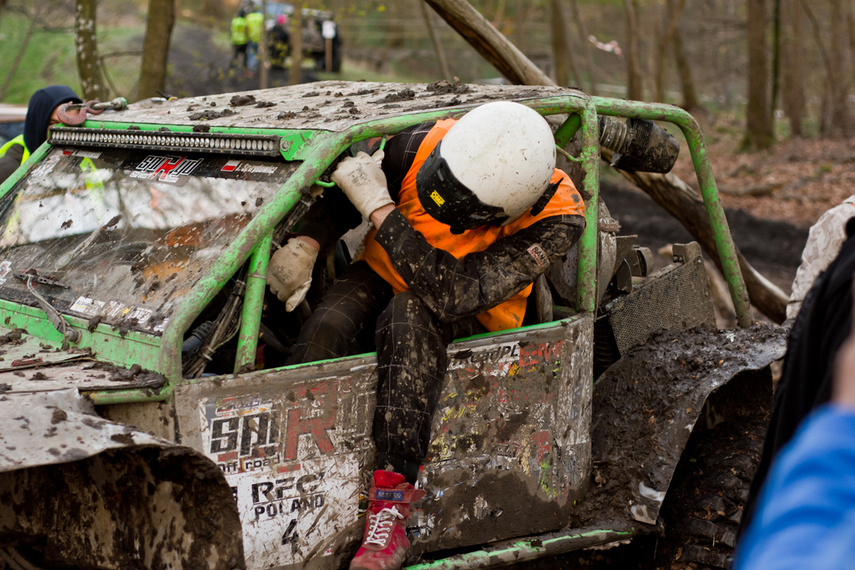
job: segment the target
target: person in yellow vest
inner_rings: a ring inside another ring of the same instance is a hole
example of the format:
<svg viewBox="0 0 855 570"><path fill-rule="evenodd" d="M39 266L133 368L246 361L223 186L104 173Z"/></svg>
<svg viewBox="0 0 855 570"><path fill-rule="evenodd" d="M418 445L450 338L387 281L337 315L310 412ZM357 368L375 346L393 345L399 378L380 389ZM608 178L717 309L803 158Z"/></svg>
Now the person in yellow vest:
<svg viewBox="0 0 855 570"><path fill-rule="evenodd" d="M37 90L30 99L24 125L24 133L10 140L0 148L0 182L5 181L24 162L29 158L30 154L46 141L49 127L60 122L57 116L57 109L61 104L70 102L81 103L82 101L70 87L63 85L54 85ZM70 110L70 115L75 113Z"/></svg>
<svg viewBox="0 0 855 570"><path fill-rule="evenodd" d="M258 64L257 60L258 48L262 39L262 28L264 24L264 17L257 7L254 8L246 17L246 25L248 41L247 53L249 69L255 72Z"/></svg>
<svg viewBox="0 0 855 570"><path fill-rule="evenodd" d="M442 120L406 129L389 140L386 148L371 155L362 152L341 161L331 177L359 213L349 215L334 191L313 206L299 233L273 254L267 276L270 289L291 311L304 300L318 252L335 243L334 225L353 227L365 216L375 226L366 238L362 255L327 290L300 333L288 364L341 357L355 351L378 350L378 392L372 432L378 453L362 545L351 564L350 569L399 568L410 545L404 531L411 504L424 494L413 486L428 449L432 419L447 368L447 344L455 338L521 326L534 280L571 250L585 228L584 203L567 174L555 167L556 153L553 132L542 115L520 103L494 102L477 107L458 120ZM366 336L374 338L374 346L359 344Z"/></svg>
<svg viewBox="0 0 855 570"><path fill-rule="evenodd" d="M248 39L246 21L246 10L240 9L237 15L231 20L230 33L231 44L233 48L233 57L230 64L230 69L235 69L241 61L243 69L248 69L247 53Z"/></svg>

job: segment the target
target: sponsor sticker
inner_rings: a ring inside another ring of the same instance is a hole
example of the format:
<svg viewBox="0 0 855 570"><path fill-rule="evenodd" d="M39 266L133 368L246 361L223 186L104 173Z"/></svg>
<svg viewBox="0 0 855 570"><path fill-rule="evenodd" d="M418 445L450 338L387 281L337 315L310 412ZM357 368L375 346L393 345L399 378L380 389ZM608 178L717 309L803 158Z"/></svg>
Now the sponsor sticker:
<svg viewBox="0 0 855 570"><path fill-rule="evenodd" d="M240 161L236 160L230 160L226 162L226 163L222 168L221 170L227 172L231 172L235 171L240 164Z"/></svg>
<svg viewBox="0 0 855 570"><path fill-rule="evenodd" d="M5 283L6 281L6 277L11 270L11 262L7 261L2 261L4 262L0 262L0 284Z"/></svg>
<svg viewBox="0 0 855 570"><path fill-rule="evenodd" d="M202 159L189 159L185 156L171 156L149 155L138 164L135 171L130 174L130 177L134 178L155 180L161 182L176 184L182 180L182 177L190 176L199 166L202 163Z"/></svg>
<svg viewBox="0 0 855 570"><path fill-rule="evenodd" d="M539 244L534 244L527 249L527 251L534 259L537 264L541 267L545 266L549 264L549 260L547 254Z"/></svg>
<svg viewBox="0 0 855 570"><path fill-rule="evenodd" d="M77 298L70 308L70 310L87 317L93 317L100 312L105 305L104 302L82 296Z"/></svg>
<svg viewBox="0 0 855 570"><path fill-rule="evenodd" d="M102 153L98 152L83 150L77 150L72 153L76 156L92 159L96 159L100 158Z"/></svg>

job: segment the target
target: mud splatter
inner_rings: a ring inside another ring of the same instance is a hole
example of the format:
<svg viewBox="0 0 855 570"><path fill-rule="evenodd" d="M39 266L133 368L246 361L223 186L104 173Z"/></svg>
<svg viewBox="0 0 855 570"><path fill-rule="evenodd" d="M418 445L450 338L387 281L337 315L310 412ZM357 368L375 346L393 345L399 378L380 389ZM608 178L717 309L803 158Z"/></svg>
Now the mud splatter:
<svg viewBox="0 0 855 570"><path fill-rule="evenodd" d="M233 110L226 108L219 112L215 111L209 110L199 113L195 113L189 116L189 120L193 121L204 120L212 120L220 118L225 117L231 116L237 114Z"/></svg>
<svg viewBox="0 0 855 570"><path fill-rule="evenodd" d="M457 94L464 94L471 93L472 89L468 85L457 80L450 82L446 80L441 80L427 85L426 89L437 94L448 94L452 93Z"/></svg>
<svg viewBox="0 0 855 570"><path fill-rule="evenodd" d="M248 94L246 95L236 95L231 98L228 104L235 107L242 106L246 106L256 104L256 99L254 95Z"/></svg>
<svg viewBox="0 0 855 570"><path fill-rule="evenodd" d="M5 344L10 344L17 345L22 343L22 337L25 332L23 329L17 328L12 331L4 335L0 336L0 345Z"/></svg>
<svg viewBox="0 0 855 570"><path fill-rule="evenodd" d="M51 419L51 424L58 424L66 420L68 416L64 410L58 408L53 411Z"/></svg>

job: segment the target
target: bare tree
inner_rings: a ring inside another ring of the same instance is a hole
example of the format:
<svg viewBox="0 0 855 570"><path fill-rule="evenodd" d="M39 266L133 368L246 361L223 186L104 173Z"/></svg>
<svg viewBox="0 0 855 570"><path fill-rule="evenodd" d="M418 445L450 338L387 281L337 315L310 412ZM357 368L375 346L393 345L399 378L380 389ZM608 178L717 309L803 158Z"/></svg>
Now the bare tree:
<svg viewBox="0 0 855 570"><path fill-rule="evenodd" d="M588 34L584 21L580 13L577 0L570 0L572 18L576 25L578 34L582 41L584 61L584 67L588 82L584 85L586 92L592 95L596 93L596 79L594 75L594 67L592 61L591 49L590 44L587 40Z"/></svg>
<svg viewBox="0 0 855 570"><path fill-rule="evenodd" d="M627 49L624 50L627 57L627 70L628 74L627 85L627 98L633 100L639 100L643 99L641 73L639 60L638 21L637 0L624 0L624 6L627 22Z"/></svg>
<svg viewBox="0 0 855 570"><path fill-rule="evenodd" d="M572 73L575 84L581 88L582 82L575 60L575 56L572 46L569 19L562 0L551 0L551 16L552 42L555 65L555 73L556 83L560 85L569 85L567 73L568 66Z"/></svg>
<svg viewBox="0 0 855 570"><path fill-rule="evenodd" d="M435 26L432 19L432 14L424 2L419 2L423 18L431 40L443 78L447 81L452 81L453 77L451 73L445 51Z"/></svg>
<svg viewBox="0 0 855 570"><path fill-rule="evenodd" d="M849 82L844 73L844 58L846 54L844 47L847 43L844 39L845 34L844 27L847 11L841 0L831 0L831 35L830 42L831 48L828 52L829 58L829 71L827 79L828 88L823 99L823 108L821 130L822 136L844 136L848 134L850 118L847 107L848 86Z"/></svg>
<svg viewBox="0 0 855 570"><path fill-rule="evenodd" d="M512 44L476 10L466 0L423 0L428 4L489 62L513 84L531 84L554 85L553 81L538 68L517 48Z"/></svg>
<svg viewBox="0 0 855 570"><path fill-rule="evenodd" d="M532 77L525 84L553 85L552 81L541 73L540 81L529 69L534 65L523 55L517 58L517 52L506 38L494 30L484 27L482 22L476 21L475 15L481 15L464 0L425 0L448 22L454 22L455 29L479 52L492 54L487 58L499 69L507 69L506 77ZM712 238L712 231L700 197L684 182L674 175L621 172L679 220L684 226L706 249L711 258L719 262L716 243ZM746 280L746 287L751 301L762 312L777 322L783 322L787 300L787 296L750 266L739 251L734 250ZM610 151L603 151L603 156L609 163ZM509 56L508 60L500 61L505 55Z"/></svg>
<svg viewBox="0 0 855 570"><path fill-rule="evenodd" d="M146 28L143 50L138 97L142 99L159 95L157 91L162 91L165 86L169 48L175 19L175 0L149 0Z"/></svg>
<svg viewBox="0 0 855 570"><path fill-rule="evenodd" d="M680 30L676 28L672 42L675 59L682 90L682 101L681 106L689 112L694 112L704 110L698 97L691 71L691 66L686 55Z"/></svg>
<svg viewBox="0 0 855 570"><path fill-rule="evenodd" d="M75 15L75 40L76 58L83 99L106 99L107 95L97 45L96 25L97 21L97 0L77 0Z"/></svg>
<svg viewBox="0 0 855 570"><path fill-rule="evenodd" d="M802 36L801 25L803 14L801 10L799 0L784 0L782 6L782 82L786 87L782 92L782 99L783 107L789 121L791 136L797 137L802 135L802 119L805 109L804 75L802 68Z"/></svg>
<svg viewBox="0 0 855 570"><path fill-rule="evenodd" d="M746 126L742 147L751 150L758 150L767 148L774 143L773 126L769 109L768 78L768 72L766 42L766 19L765 0L747 0L748 12L747 42L748 50L748 87L746 111Z"/></svg>
<svg viewBox="0 0 855 570"><path fill-rule="evenodd" d="M656 67L656 100L664 101L664 81L665 55L670 44L672 48L682 91L682 107L692 112L702 108L699 101L692 76L691 69L685 50L678 23L680 15L687 0L667 0L665 14L666 26L658 47Z"/></svg>
<svg viewBox="0 0 855 570"><path fill-rule="evenodd" d="M289 71L289 85L297 85L301 79L301 73L303 50L302 27L303 29L303 15L302 11L304 6L303 2L296 2L293 16L291 20L290 36L291 40L291 63Z"/></svg>

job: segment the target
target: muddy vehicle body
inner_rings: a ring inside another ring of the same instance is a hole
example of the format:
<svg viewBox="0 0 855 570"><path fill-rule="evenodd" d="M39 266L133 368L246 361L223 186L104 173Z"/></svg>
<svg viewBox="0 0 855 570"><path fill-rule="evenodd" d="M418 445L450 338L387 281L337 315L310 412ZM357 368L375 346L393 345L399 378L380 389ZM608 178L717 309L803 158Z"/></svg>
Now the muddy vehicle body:
<svg viewBox="0 0 855 570"><path fill-rule="evenodd" d="M364 500L374 451L370 432L377 364L373 353L285 368L280 362L316 295L349 258L343 245L319 262L308 302L289 314L267 292L265 274L272 249L294 231L339 158L369 140L390 136L411 125L457 115L489 100L517 100L548 116L587 205L587 228L574 253L537 283L531 325L455 341L421 482L428 492L409 521L413 566L451 568L496 566L669 530L662 522L681 456L732 417L753 417L771 389L768 365L783 354L783 336L776 328L755 326L700 134L692 117L674 107L596 98L565 88L433 84L427 85L327 82L251 92L141 103L91 116L82 125L54 127L46 144L0 188L3 231L0 249L0 406L6 407L0 459L0 555L41 563L104 568L337 568L347 564L361 538ZM603 117L628 118L621 136L609 143L630 165L634 121L653 120L675 123L686 136L719 245L741 328L717 332L700 250L695 243L675 247L675 263L651 274L649 253L634 246L598 198L599 159ZM694 558L723 564L735 505L720 498L721 521L699 521Z"/></svg>

